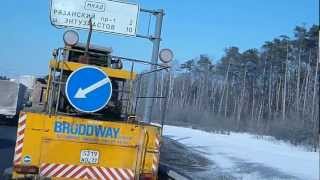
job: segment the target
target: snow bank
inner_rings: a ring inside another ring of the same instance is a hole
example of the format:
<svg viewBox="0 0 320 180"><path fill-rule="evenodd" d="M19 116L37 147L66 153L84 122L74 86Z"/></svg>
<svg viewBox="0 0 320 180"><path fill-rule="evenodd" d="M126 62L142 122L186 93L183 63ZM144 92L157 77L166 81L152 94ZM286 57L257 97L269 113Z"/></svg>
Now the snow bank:
<svg viewBox="0 0 320 180"><path fill-rule="evenodd" d="M201 147L202 151L208 152L207 157L219 165L224 170L232 172L236 166L236 162L243 161L247 163L257 163L267 167L270 167L286 174L303 179L314 180L319 179L319 153L313 152L307 152L300 148L298 148L280 141L278 142L274 142L263 139L258 139L249 134L236 133L232 133L229 135L225 135L215 134L193 129L170 126L164 126L164 135L173 137L173 139L181 139L179 142L188 146Z"/></svg>

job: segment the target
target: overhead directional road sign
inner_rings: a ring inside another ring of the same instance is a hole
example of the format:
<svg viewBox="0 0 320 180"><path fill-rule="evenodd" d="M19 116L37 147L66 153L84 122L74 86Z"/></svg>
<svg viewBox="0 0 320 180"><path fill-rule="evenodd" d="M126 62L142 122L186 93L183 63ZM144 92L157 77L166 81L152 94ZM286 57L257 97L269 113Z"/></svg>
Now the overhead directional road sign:
<svg viewBox="0 0 320 180"><path fill-rule="evenodd" d="M51 0L51 6L50 19L52 24L57 27L69 27L81 29L89 29L89 19L92 19L93 30L97 31L120 34L130 36L135 36L137 32L137 28L138 16L140 10L139 5L127 2L122 2L110 0Z"/></svg>
<svg viewBox="0 0 320 180"><path fill-rule="evenodd" d="M98 68L93 66L86 66L81 68L80 68L72 73L69 77L66 84L65 92L68 100L71 105L78 110L82 112L90 113L99 111L107 105L112 95L112 84L108 76L105 72Z"/></svg>

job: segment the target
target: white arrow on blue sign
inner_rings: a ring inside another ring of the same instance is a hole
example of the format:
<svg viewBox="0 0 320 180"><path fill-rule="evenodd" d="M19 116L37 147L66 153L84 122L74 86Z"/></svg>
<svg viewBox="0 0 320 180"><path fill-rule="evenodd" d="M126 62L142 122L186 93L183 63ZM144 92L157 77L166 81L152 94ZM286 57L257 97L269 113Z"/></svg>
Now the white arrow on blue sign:
<svg viewBox="0 0 320 180"><path fill-rule="evenodd" d="M97 112L106 106L110 100L112 93L112 84L108 76L105 72L98 68L93 66L85 66L78 69L71 74L68 78L66 85L65 91L67 98L69 102L73 107L79 111L87 113Z"/></svg>

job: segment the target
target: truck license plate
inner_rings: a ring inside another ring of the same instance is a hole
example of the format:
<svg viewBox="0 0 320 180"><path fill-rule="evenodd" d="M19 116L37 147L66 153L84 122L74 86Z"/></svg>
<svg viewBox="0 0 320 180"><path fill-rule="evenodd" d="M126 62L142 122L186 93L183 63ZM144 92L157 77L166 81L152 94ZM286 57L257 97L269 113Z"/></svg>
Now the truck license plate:
<svg viewBox="0 0 320 180"><path fill-rule="evenodd" d="M80 163L89 164L97 164L99 161L99 153L98 151L86 150L82 150L80 156Z"/></svg>

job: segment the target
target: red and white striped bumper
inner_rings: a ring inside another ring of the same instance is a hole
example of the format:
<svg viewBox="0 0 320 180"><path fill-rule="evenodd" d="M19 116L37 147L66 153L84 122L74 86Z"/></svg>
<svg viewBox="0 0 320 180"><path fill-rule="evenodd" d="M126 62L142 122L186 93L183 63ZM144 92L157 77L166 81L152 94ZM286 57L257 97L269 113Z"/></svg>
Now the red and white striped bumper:
<svg viewBox="0 0 320 180"><path fill-rule="evenodd" d="M132 170L131 169L115 168L108 168L91 166L73 165L58 164L46 163L42 163L40 169L40 175L45 177L49 177L79 179L103 180L133 180L134 178L134 174Z"/></svg>

